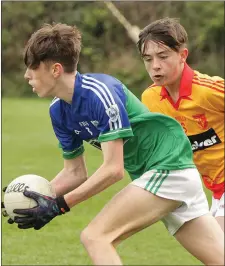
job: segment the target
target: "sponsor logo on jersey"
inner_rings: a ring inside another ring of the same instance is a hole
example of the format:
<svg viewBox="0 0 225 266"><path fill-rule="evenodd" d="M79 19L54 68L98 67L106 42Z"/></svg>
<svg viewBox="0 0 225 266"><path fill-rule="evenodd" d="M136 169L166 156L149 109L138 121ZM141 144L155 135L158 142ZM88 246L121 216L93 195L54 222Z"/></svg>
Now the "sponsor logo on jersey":
<svg viewBox="0 0 225 266"><path fill-rule="evenodd" d="M206 129L208 125L208 122L206 117L205 114L199 114L191 116L196 120L201 129Z"/></svg>
<svg viewBox="0 0 225 266"><path fill-rule="evenodd" d="M118 120L119 116L119 109L117 105L118 104L113 104L115 105L111 105L110 108L107 109L106 112L109 117L111 122L116 122Z"/></svg>
<svg viewBox="0 0 225 266"><path fill-rule="evenodd" d="M215 145L221 143L221 141L213 128L210 128L210 129L202 133L194 135L188 136L189 139L192 147L193 152L195 152L199 150L203 150Z"/></svg>

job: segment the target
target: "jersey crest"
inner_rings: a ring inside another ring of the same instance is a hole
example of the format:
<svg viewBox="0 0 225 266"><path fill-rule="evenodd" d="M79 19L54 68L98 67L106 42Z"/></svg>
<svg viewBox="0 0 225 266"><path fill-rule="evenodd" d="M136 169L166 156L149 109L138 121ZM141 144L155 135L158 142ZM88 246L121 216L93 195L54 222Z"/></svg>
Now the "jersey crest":
<svg viewBox="0 0 225 266"><path fill-rule="evenodd" d="M118 104L113 104L115 105L111 105L110 108L107 109L106 112L107 113L109 117L111 122L116 122L118 120L119 116L119 109L117 105Z"/></svg>
<svg viewBox="0 0 225 266"><path fill-rule="evenodd" d="M199 114L191 116L196 120L201 129L206 129L208 125L208 122L206 117L205 114Z"/></svg>

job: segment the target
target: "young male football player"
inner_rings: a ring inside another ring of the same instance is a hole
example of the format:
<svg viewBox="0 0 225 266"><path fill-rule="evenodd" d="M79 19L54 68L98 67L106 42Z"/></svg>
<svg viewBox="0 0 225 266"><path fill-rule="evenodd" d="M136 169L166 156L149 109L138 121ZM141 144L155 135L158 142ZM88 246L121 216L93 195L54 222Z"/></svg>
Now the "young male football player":
<svg viewBox="0 0 225 266"><path fill-rule="evenodd" d="M162 113L171 116L180 122L191 143L194 156L194 161L201 175L205 185L213 194L211 211L224 231L224 79L217 76L211 77L192 69L187 65L186 60L188 55L187 42L187 34L185 30L176 19L166 18L153 22L142 30L139 36L138 47L144 61L146 69L154 83L153 85L146 89L142 96L142 102L148 107L150 111Z"/></svg>
<svg viewBox="0 0 225 266"><path fill-rule="evenodd" d="M192 152L190 143L179 123L173 119L163 115L150 113L146 107L129 91L123 83L111 76L103 74L81 74L76 71L81 47L81 35L77 28L62 24L45 25L31 36L25 49L24 61L27 67L25 77L39 97L55 96L50 108L50 115L54 131L60 143L63 152L64 168L51 182L57 193L57 199L50 198L27 190L23 194L34 199L39 203L35 208L24 210L14 210L19 214L25 214L27 217L16 217L15 221L20 229L33 228L38 230L58 215L65 213L72 207L104 190L124 177L124 167L130 174L132 182L114 197L81 233L81 240L94 264L99 265L122 265L121 260L115 248L122 240L162 219L168 229L185 248L203 263L209 265L224 265L224 243L221 237L222 231L218 224L209 212L206 197L203 191L199 174L192 160ZM83 140L88 142L103 151L103 162L96 172L88 178L83 155L84 151Z"/></svg>

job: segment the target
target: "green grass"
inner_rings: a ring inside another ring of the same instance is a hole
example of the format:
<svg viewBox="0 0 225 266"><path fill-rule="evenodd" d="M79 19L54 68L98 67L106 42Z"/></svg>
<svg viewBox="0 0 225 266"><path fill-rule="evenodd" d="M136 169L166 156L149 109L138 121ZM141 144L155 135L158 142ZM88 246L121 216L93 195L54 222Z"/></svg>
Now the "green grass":
<svg viewBox="0 0 225 266"><path fill-rule="evenodd" d="M2 220L2 265L92 265L79 239L80 232L98 212L111 197L129 182L129 178L127 174L123 180L96 196L82 203L71 210L71 212L62 217L58 217L40 231L30 230L20 230L14 225L9 225L4 217ZM2 186L6 185L16 177L25 174L38 174L50 180L61 170L63 163L57 141L52 130L48 111L49 101L39 99L2 99ZM186 252L166 230L161 222L156 224L125 241L117 248L125 265L201 265L198 261ZM101 162L102 157L101 152L86 144L86 159L90 176L97 169Z"/></svg>

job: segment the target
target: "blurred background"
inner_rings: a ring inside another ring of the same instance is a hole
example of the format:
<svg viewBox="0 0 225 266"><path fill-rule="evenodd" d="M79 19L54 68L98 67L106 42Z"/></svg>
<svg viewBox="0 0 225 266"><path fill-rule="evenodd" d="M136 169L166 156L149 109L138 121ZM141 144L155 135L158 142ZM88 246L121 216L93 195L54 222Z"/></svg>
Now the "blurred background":
<svg viewBox="0 0 225 266"><path fill-rule="evenodd" d="M113 75L119 79L139 97L142 92L151 82L138 53L135 42L137 37L138 28L141 29L154 20L169 16L179 18L189 35L189 54L188 63L194 68L208 74L224 76L224 2L173 2L115 1L113 6L103 2L51 1L12 2L3 0L2 5L2 131L2 187L7 186L15 177L26 174L37 174L50 180L63 168L63 161L57 140L54 135L48 113L51 99L39 99L32 91L31 87L27 85L23 77L25 69L22 58L23 48L32 33L44 23L58 22L77 25L83 33L83 47L78 68L80 72L101 72ZM126 173L125 178L101 193L75 207L65 216L58 217L40 231L30 230L19 230L15 224L9 225L3 216L2 221L2 265L93 265L79 240L81 231L113 196L131 181ZM159 222L128 239L117 248L125 265L202 265L199 261L192 256L169 235L163 224ZM102 162L102 153L85 143L85 155L89 175L95 172ZM211 205L211 193L206 190L209 202Z"/></svg>
<svg viewBox="0 0 225 266"><path fill-rule="evenodd" d="M76 1L40 1L22 2L16 1L12 2L8 1L2 3L2 96L24 97L28 97L32 96L32 91L23 80L24 66L22 58L23 47L32 33L36 30L44 23L60 22L75 25L81 30L83 37L83 47L80 60L79 71L83 73L88 72L101 72L113 75L119 79L124 83L138 96L151 82L144 68L143 62L140 58L136 45L129 36L125 28L112 13L103 1L84 1L80 2ZM224 76L224 2L218 2L214 1L208 2L201 1L195 2L191 1L187 2L167 1L163 2L159 1L117 1L113 2L115 6L127 20L132 25L139 27L141 29L154 20L162 18L166 16L180 18L180 22L187 30L189 37L189 54L188 63L194 68L204 73L211 75L217 75Z"/></svg>

